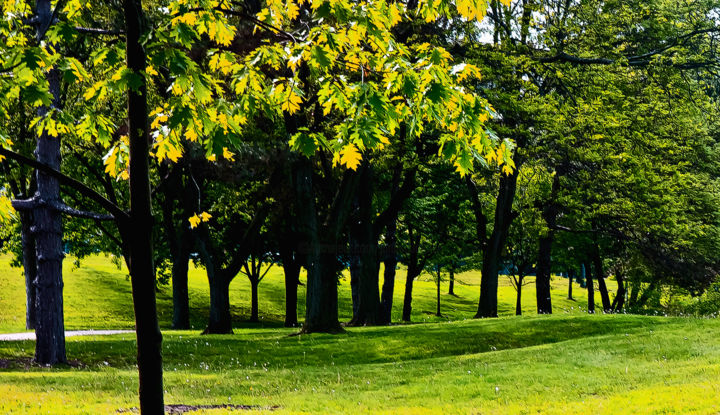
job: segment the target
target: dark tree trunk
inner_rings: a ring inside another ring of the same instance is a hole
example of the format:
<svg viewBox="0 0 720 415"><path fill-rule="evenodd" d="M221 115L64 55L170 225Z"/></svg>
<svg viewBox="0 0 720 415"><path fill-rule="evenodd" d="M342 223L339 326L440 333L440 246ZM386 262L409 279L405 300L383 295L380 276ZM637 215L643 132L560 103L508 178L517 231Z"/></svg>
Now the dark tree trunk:
<svg viewBox="0 0 720 415"><path fill-rule="evenodd" d="M384 279L382 288L380 317L378 323L386 325L391 323L392 310L396 272L397 263L396 244L397 221L394 217L388 224L385 236L386 252L384 263Z"/></svg>
<svg viewBox="0 0 720 415"><path fill-rule="evenodd" d="M568 299L574 301L572 294L573 282L575 271L571 271L569 272L568 273Z"/></svg>
<svg viewBox="0 0 720 415"><path fill-rule="evenodd" d="M591 268L589 264L584 264L586 283L588 295L588 313L595 313L595 306L594 287L593 278Z"/></svg>
<svg viewBox="0 0 720 415"><path fill-rule="evenodd" d="M517 289L516 306L515 315L518 316L522 315L522 305L521 301L522 293L522 289L524 276L520 275L518 280Z"/></svg>
<svg viewBox="0 0 720 415"><path fill-rule="evenodd" d="M173 317L172 328L177 330L190 328L188 281L189 260L191 248L189 243L182 242L178 255L173 257L172 272L173 298Z"/></svg>
<svg viewBox="0 0 720 415"><path fill-rule="evenodd" d="M436 316L441 317L441 294L440 296L441 288L441 273L439 268L437 269L436 284Z"/></svg>
<svg viewBox="0 0 720 415"><path fill-rule="evenodd" d="M292 249L288 246L283 246L280 253L282 258L285 281L285 327L295 327L298 325L297 312L298 290L299 280L301 265L294 257Z"/></svg>
<svg viewBox="0 0 720 415"><path fill-rule="evenodd" d="M616 274L616 278L618 285L618 289L612 304L612 309L615 313L622 311L624 305L626 293L626 289L623 276L619 272Z"/></svg>
<svg viewBox="0 0 720 415"><path fill-rule="evenodd" d="M448 294L451 295L455 296L454 288L455 280L454 270L451 268L449 271L449 283Z"/></svg>
<svg viewBox="0 0 720 415"><path fill-rule="evenodd" d="M351 298L352 308L352 318L350 324L354 324L354 322L358 320L360 301L359 297L360 275L362 271L361 268L358 242L351 234L349 239L350 261L349 265L350 277Z"/></svg>
<svg viewBox="0 0 720 415"><path fill-rule="evenodd" d="M35 325L36 339L35 361L43 366L66 362L65 337L63 315L63 295L62 262L64 256L62 242L62 222L61 213L51 206L60 202L60 185L57 179L39 170L36 173L37 190L35 196L36 201L42 202L34 208L32 213L36 255L36 274L33 283L35 290ZM44 130L37 138L35 154L37 161L59 171L61 162L60 137L52 137ZM37 0L36 5L38 38L52 25L51 0ZM53 97L53 107L59 107L60 83L60 72L56 69L51 69L47 75L49 90ZM41 118L48 113L49 108L43 107L37 112Z"/></svg>
<svg viewBox="0 0 720 415"><path fill-rule="evenodd" d="M256 278L251 281L251 311L250 322L255 322L255 323L259 322L259 318L258 295L258 290L259 282Z"/></svg>
<svg viewBox="0 0 720 415"><path fill-rule="evenodd" d="M541 237L539 241L538 257L536 275L536 290L537 310L538 314L552 314L552 308L550 288L551 270L551 254L553 239L551 230L547 236Z"/></svg>
<svg viewBox="0 0 720 415"><path fill-rule="evenodd" d="M130 193L130 222L127 227L127 233L129 237L130 269L137 337L140 408L142 414L164 414L162 359L162 337L158 323L155 290L156 286L153 259L152 233L147 230L152 229L151 196L149 174L149 145L150 141L147 102L147 88L143 74L146 67L146 55L140 40L145 34L145 20L141 0L124 0L126 51L127 67L143 80L140 87L128 90L128 114Z"/></svg>
<svg viewBox="0 0 720 415"><path fill-rule="evenodd" d="M208 324L203 334L232 334L232 321L230 309L229 294L229 282L222 273L217 270L214 265L206 265L206 270L209 283L210 293L210 304ZM207 261L206 264L213 264Z"/></svg>
<svg viewBox="0 0 720 415"><path fill-rule="evenodd" d="M338 265L336 256L338 252L321 252L318 221L313 189L312 170L310 160L301 157L295 169L294 185L296 196L296 214L298 229L304 240L301 253L306 257L304 261L307 272L306 301L306 317L302 332L339 332L343 331L338 319L337 282ZM332 246L336 246L337 239L333 235L327 236L329 240L324 245L325 250Z"/></svg>
<svg viewBox="0 0 720 415"><path fill-rule="evenodd" d="M483 258L483 262L479 304L475 318L497 317L498 293L498 277L501 255L506 243L509 229L513 219L512 206L516 191L519 166L509 175L503 175L500 179L500 186L497 198L493 231L485 247ZM481 212L475 212L476 219L480 217ZM482 232L478 228L478 233Z"/></svg>
<svg viewBox="0 0 720 415"><path fill-rule="evenodd" d="M413 284L414 280L420 273L408 268L406 277L404 297L402 317L402 321L411 322L412 302L412 296Z"/></svg>
<svg viewBox="0 0 720 415"><path fill-rule="evenodd" d="M628 306L630 307L634 307L637 303L641 286L641 284L637 282L632 282L631 285L630 295L628 301Z"/></svg>
<svg viewBox="0 0 720 415"><path fill-rule="evenodd" d="M603 307L603 311L606 313L612 312L612 307L609 296L604 276L604 272L602 264L602 261L597 243L595 243L593 250L593 262L595 270L595 276L597 279Z"/></svg>
<svg viewBox="0 0 720 415"><path fill-rule="evenodd" d="M379 321L380 304L379 289L379 262L377 257L378 241L374 231L372 201L373 192L372 187L373 176L371 167L366 163L361 167L359 185L357 193L358 221L350 226L350 231L354 236L357 245L351 254L359 259L357 285L358 283L358 301L357 314L351 323L358 326L365 325L376 325Z"/></svg>
<svg viewBox="0 0 720 415"><path fill-rule="evenodd" d="M22 252L24 276L25 276L26 300L26 329L31 330L35 330L36 312L36 290L34 283L37 274L36 249L35 238L32 232L32 225L33 221L31 211L21 211L19 214L21 224Z"/></svg>

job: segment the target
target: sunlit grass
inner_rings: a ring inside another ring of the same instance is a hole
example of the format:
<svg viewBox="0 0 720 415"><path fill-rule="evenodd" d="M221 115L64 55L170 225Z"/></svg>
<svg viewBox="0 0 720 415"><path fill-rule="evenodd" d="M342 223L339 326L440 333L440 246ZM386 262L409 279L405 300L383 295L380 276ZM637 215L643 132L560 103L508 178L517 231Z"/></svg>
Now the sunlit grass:
<svg viewBox="0 0 720 415"><path fill-rule="evenodd" d="M108 257L93 256L83 260L76 270L71 259L64 262L64 292L66 329L132 329L134 325L130 285L125 268L119 270ZM476 311L479 294L480 272L472 271L457 275L455 297L447 294L447 281L442 281L441 309L443 317L435 317L435 284L429 275L422 275L414 284L412 322L431 322L472 318ZM230 286L231 306L235 327L280 326L284 320L284 280L281 266L274 266L259 287L261 325L246 323L250 313L250 284L243 275L238 275ZM0 255L0 318L0 332L15 332L24 330L24 281L21 270L9 267L9 257ZM204 269L191 267L189 278L191 325L197 330L204 328L207 320L209 303L209 289ZM587 292L574 283L573 294L576 301L567 300L567 279L556 276L553 280L553 304L555 313L576 313L587 307ZM514 315L516 294L507 277L500 276L499 315ZM158 293L158 311L162 328L169 328L172 320L172 286L163 286ZM349 277L347 271L339 286L340 321L350 321L352 311L350 298ZM397 272L392 319L398 323L402 313L402 304L405 286L405 270L402 266ZM523 312L527 314L536 313L534 282L523 287ZM304 287L299 287L298 316L302 321L305 306ZM596 290L596 304L601 302ZM609 282L610 288L614 288L614 282Z"/></svg>

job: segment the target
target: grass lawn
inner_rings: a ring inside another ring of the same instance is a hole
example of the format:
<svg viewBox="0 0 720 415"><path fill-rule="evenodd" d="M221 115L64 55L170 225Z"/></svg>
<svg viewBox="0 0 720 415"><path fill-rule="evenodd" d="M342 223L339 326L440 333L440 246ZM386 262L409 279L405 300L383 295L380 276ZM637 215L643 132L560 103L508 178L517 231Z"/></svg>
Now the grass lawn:
<svg viewBox="0 0 720 415"><path fill-rule="evenodd" d="M270 413L479 413L718 413L720 408L717 398L720 394L720 321L713 319L670 318L623 315L586 315L577 310L586 301L577 285L574 291L580 302L566 300L566 281L557 277L553 300L556 314L552 316L505 317L489 320L471 320L478 296L477 273L459 275L458 297L442 295L444 318L439 319L426 313L434 310L434 284L428 280L417 282L413 319L424 324L349 329L346 334L289 336L297 330L276 327L284 310L280 269L260 285L261 311L265 323L253 326L243 321L248 312L249 283L239 277L230 288L236 322L235 335L199 336L207 310L207 289L202 270L194 269L190 278L194 331L164 331L166 404L242 404ZM105 414L137 406L137 380L134 335L67 338L68 357L79 362L80 366L50 369L24 365L33 354L32 341L0 342L0 368L0 386L0 413ZM97 257L85 261L79 270L66 269L66 320L68 328L127 328L133 326L128 281L105 258ZM5 332L23 329L23 294L21 273L7 267L7 258L0 258L0 328ZM500 292L502 314L511 314L514 306L514 290L505 284ZM163 325L168 326L171 312L170 289L165 287L159 297ZM342 318L350 318L348 282L344 280L340 288ZM524 289L525 311L532 312L535 296L531 285ZM404 273L400 272L395 313L399 313ZM228 410L205 410L192 413L224 413Z"/></svg>

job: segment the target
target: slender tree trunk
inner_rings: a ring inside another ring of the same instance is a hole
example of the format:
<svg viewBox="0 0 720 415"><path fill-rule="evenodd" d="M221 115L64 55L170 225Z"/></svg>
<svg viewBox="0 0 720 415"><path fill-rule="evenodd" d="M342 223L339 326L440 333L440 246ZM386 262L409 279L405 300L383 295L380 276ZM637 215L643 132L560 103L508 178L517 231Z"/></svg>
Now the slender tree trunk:
<svg viewBox="0 0 720 415"><path fill-rule="evenodd" d="M498 275L500 258L506 242L509 228L513 219L512 206L516 191L519 166L509 175L503 175L500 180L500 187L496 204L494 227L485 249L482 271L479 305L475 318L497 317L498 291Z"/></svg>
<svg viewBox="0 0 720 415"><path fill-rule="evenodd" d="M293 258L293 253L291 249L284 249L281 253L285 279L285 327L295 327L298 325L297 312L297 305L299 278L301 268L300 263Z"/></svg>
<svg viewBox="0 0 720 415"><path fill-rule="evenodd" d="M402 317L402 321L411 322L412 300L412 295L413 285L414 279L420 274L417 271L408 267L406 277L404 297Z"/></svg>
<svg viewBox="0 0 720 415"><path fill-rule="evenodd" d="M455 280L454 270L451 268L449 271L449 285L448 294L451 295L455 296L454 288Z"/></svg>
<svg viewBox="0 0 720 415"><path fill-rule="evenodd" d="M536 279L536 292L537 310L538 314L552 314L552 308L550 288L551 270L551 254L553 239L551 230L548 235L540 238L539 245L537 266Z"/></svg>
<svg viewBox="0 0 720 415"><path fill-rule="evenodd" d="M34 283L37 274L36 249L35 238L32 232L32 225L33 221L31 211L21 211L19 214L21 224L22 252L24 276L25 276L26 300L26 329L31 330L35 330L36 312L36 290Z"/></svg>
<svg viewBox="0 0 720 415"><path fill-rule="evenodd" d="M612 308L605 280L604 272L602 264L602 261L597 243L595 243L593 250L593 262L595 269L595 275L597 279L603 307L603 311L606 313L612 312Z"/></svg>
<svg viewBox="0 0 720 415"><path fill-rule="evenodd" d="M180 242L180 252L173 258L172 271L173 305L173 317L172 328L177 330L190 328L189 313L188 273L189 269L190 244L186 242Z"/></svg>
<svg viewBox="0 0 720 415"><path fill-rule="evenodd" d="M436 316L441 317L441 308L440 310L441 302L441 294L440 296L441 288L440 290L441 282L441 275L439 267L437 270L436 289L437 287L436 294Z"/></svg>
<svg viewBox="0 0 720 415"><path fill-rule="evenodd" d="M567 275L568 275L568 299L574 301L572 294L573 282L575 271L569 271Z"/></svg>
<svg viewBox="0 0 720 415"><path fill-rule="evenodd" d="M359 245L353 234L351 234L349 239L350 261L349 265L352 311L352 317L350 323L351 326L359 319L360 296L359 292L360 290L360 280L362 271L360 263L361 261L359 253Z"/></svg>
<svg viewBox="0 0 720 415"><path fill-rule="evenodd" d="M155 290L155 268L153 264L152 225L151 199L149 173L149 146L150 142L147 101L147 88L143 74L146 68L146 55L140 40L146 31L145 20L141 0L124 0L126 51L128 69L143 80L140 87L128 90L128 113L130 193L130 221L128 228L130 259L130 270L136 326L138 357L140 409L143 414L164 414L162 359L162 337L158 323Z"/></svg>
<svg viewBox="0 0 720 415"><path fill-rule="evenodd" d="M623 276L619 272L615 274L618 285L618 289L612 304L612 309L615 313L622 311L625 302L626 290Z"/></svg>
<svg viewBox="0 0 720 415"><path fill-rule="evenodd" d="M634 307L637 303L641 286L641 283L636 282L632 282L631 285L630 295L628 301L628 307Z"/></svg>
<svg viewBox="0 0 720 415"><path fill-rule="evenodd" d="M251 279L251 313L250 322L255 322L255 323L259 322L259 318L258 295L258 288L259 282L257 278Z"/></svg>
<svg viewBox="0 0 720 415"><path fill-rule="evenodd" d="M33 283L35 291L35 325L36 339L35 361L41 365L50 365L66 362L65 337L63 315L63 295L62 262L64 256L62 241L62 220L60 212L51 205L60 202L60 185L57 179L39 170L36 172L37 188L35 197L38 202L44 202L35 207L32 212L36 257L36 274ZM35 154L37 161L59 171L61 162L60 137L52 137L44 130L37 138ZM51 0L37 0L36 5L38 37L43 36L45 32L52 24ZM53 98L52 107L59 107L60 85L60 71L52 68L47 75L49 90ZM43 117L49 112L49 108L43 106L38 112L38 116Z"/></svg>
<svg viewBox="0 0 720 415"><path fill-rule="evenodd" d="M393 218L387 226L385 237L386 249L387 250L384 262L384 278L381 297L381 309L379 323L386 325L391 323L392 310L396 272L397 263L396 244L397 219Z"/></svg>
<svg viewBox="0 0 720 415"><path fill-rule="evenodd" d="M588 295L588 313L592 314L595 313L595 307L594 286L592 272L589 264L584 264L583 266L585 270L586 283Z"/></svg>
<svg viewBox="0 0 720 415"><path fill-rule="evenodd" d="M517 287L516 306L515 315L518 316L522 315L522 304L521 300L522 296L523 276L520 276L518 282Z"/></svg>

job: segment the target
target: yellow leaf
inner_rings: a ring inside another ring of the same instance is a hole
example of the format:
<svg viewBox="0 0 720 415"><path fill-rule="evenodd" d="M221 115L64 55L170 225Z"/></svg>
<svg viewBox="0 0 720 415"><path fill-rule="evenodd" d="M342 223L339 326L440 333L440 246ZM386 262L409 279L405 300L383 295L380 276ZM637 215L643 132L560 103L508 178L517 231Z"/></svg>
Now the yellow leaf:
<svg viewBox="0 0 720 415"><path fill-rule="evenodd" d="M226 147L223 147L223 158L224 158L229 161L234 161L234 156L235 154L227 149Z"/></svg>
<svg viewBox="0 0 720 415"><path fill-rule="evenodd" d="M212 154L206 157L208 161L215 162L217 157L216 156L215 154Z"/></svg>
<svg viewBox="0 0 720 415"><path fill-rule="evenodd" d="M287 113L293 114L299 111L300 107L300 103L302 103L301 97L294 93L293 88L288 88L288 92L287 97L283 102L281 106L281 110L289 112Z"/></svg>
<svg viewBox="0 0 720 415"><path fill-rule="evenodd" d="M190 227L194 229L195 228L200 224L202 220L201 219L197 214L194 214L193 216L188 219L190 223Z"/></svg>
<svg viewBox="0 0 720 415"><path fill-rule="evenodd" d="M202 212L200 215L202 222L208 222L211 217L212 219L212 215L211 215L206 212Z"/></svg>
<svg viewBox="0 0 720 415"><path fill-rule="evenodd" d="M355 144L351 144L344 147L340 152L340 163L345 165L348 169L356 170L362 160L362 156Z"/></svg>

